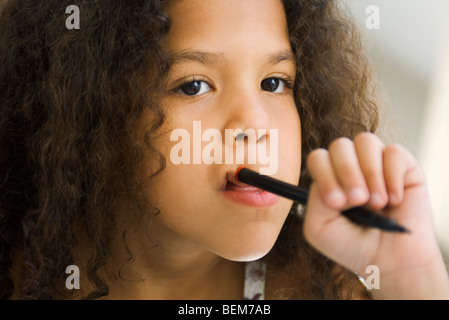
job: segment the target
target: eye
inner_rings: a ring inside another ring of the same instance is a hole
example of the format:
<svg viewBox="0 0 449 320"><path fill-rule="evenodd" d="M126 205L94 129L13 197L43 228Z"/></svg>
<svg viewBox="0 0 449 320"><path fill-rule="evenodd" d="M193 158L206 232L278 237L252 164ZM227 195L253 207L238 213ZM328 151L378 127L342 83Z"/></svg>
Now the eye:
<svg viewBox="0 0 449 320"><path fill-rule="evenodd" d="M287 80L282 79L278 78L266 78L268 79L264 79L261 83L261 88L266 91L277 93L282 93L285 91L286 87L290 89L290 85Z"/></svg>
<svg viewBox="0 0 449 320"><path fill-rule="evenodd" d="M189 81L184 83L177 88L176 87L175 92L180 94L192 96L196 95L200 95L209 92L211 89L210 85L207 82L199 80L192 80L194 81Z"/></svg>

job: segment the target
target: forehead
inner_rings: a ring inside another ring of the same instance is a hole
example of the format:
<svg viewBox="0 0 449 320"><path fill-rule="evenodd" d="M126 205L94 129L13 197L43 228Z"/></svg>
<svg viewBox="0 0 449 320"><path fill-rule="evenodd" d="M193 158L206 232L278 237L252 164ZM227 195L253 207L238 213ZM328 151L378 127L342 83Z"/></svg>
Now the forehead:
<svg viewBox="0 0 449 320"><path fill-rule="evenodd" d="M168 39L168 46L171 51L177 51L194 48L216 51L216 49L237 48L243 46L247 48L252 46L256 49L263 47L274 50L286 50L289 46L287 26L284 9L280 0L175 0L170 3L168 10L172 23Z"/></svg>

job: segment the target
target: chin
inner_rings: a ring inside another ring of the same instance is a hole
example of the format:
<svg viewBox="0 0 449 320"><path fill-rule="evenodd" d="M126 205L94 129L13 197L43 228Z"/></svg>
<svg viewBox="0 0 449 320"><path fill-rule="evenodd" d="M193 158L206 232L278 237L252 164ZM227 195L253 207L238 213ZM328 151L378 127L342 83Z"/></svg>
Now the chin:
<svg viewBox="0 0 449 320"><path fill-rule="evenodd" d="M263 257L268 254L273 247L277 237L265 237L264 239L260 239L260 237L256 237L246 241L244 239L240 242L230 245L219 252L216 251L217 254L224 258L228 260L241 262L245 262L257 260Z"/></svg>
<svg viewBox="0 0 449 320"><path fill-rule="evenodd" d="M268 254L269 250L267 251L266 251L255 253L254 252L248 253L245 255L241 255L228 258L224 257L227 259L233 261L242 262L246 262L258 260L262 258L267 254Z"/></svg>

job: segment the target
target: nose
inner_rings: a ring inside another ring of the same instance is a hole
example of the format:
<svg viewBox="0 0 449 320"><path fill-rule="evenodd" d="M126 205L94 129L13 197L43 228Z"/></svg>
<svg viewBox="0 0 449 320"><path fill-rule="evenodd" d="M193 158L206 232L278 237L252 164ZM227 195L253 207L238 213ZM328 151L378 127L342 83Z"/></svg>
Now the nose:
<svg viewBox="0 0 449 320"><path fill-rule="evenodd" d="M229 93L223 99L222 104L226 119L225 124L225 129L240 129L244 132L248 129L252 129L257 131L261 131L265 130L268 134L270 127L270 111L268 102L263 99L260 88L248 85L242 85L238 88L234 87L234 90L231 89ZM245 138L244 134L240 133L235 137L239 139ZM246 138L249 136L246 133Z"/></svg>
<svg viewBox="0 0 449 320"><path fill-rule="evenodd" d="M223 95L222 105L223 115L226 119L224 128L225 134L225 138L223 142L227 150L234 150L236 164L253 164L266 165L270 163L270 156L277 156L274 148L277 144L277 135L273 127L273 115L271 113L274 109L270 104L270 100L264 97L263 93L259 88L249 85L241 85L225 96Z"/></svg>

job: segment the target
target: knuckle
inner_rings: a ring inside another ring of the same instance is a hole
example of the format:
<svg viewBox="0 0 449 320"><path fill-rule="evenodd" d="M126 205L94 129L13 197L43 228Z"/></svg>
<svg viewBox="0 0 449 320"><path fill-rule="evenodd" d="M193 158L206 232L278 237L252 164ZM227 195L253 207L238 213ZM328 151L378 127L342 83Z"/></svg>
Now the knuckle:
<svg viewBox="0 0 449 320"><path fill-rule="evenodd" d="M384 153L388 154L397 155L406 155L406 150L401 144L397 143L392 143L385 147Z"/></svg>
<svg viewBox="0 0 449 320"><path fill-rule="evenodd" d="M326 157L328 156L328 152L326 149L322 148L318 148L310 152L307 157L307 165L315 163L316 161L324 157Z"/></svg>
<svg viewBox="0 0 449 320"><path fill-rule="evenodd" d="M379 138L373 133L369 132L361 132L363 133L359 133L354 139L354 144L365 144L370 143L379 142Z"/></svg>
<svg viewBox="0 0 449 320"><path fill-rule="evenodd" d="M341 137L334 140L330 143L328 148L330 153L331 152L334 150L354 143L348 138L346 137Z"/></svg>

